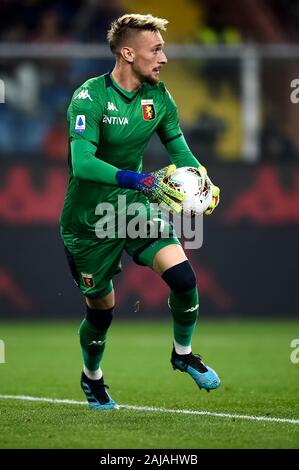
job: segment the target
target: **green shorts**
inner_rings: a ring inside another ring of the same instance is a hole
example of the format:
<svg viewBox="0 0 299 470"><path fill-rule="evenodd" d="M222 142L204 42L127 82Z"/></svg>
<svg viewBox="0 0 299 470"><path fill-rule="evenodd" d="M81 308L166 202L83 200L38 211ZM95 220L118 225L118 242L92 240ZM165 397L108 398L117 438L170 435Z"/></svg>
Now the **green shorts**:
<svg viewBox="0 0 299 470"><path fill-rule="evenodd" d="M66 229L61 226L61 234L63 241L68 262L74 279L84 296L92 298L99 298L108 294L112 291L113 287L112 279L115 274L121 271L121 257L124 250L130 255L137 264L152 267L155 255L161 249L166 246L173 244L180 244L171 223L165 218L163 213L160 211L150 215L156 219L164 222L159 224L159 231L155 233L155 238L149 233L148 237L142 237L133 238L126 234L126 236L121 238L115 237L99 238L95 236L94 238L84 238L76 236Z"/></svg>

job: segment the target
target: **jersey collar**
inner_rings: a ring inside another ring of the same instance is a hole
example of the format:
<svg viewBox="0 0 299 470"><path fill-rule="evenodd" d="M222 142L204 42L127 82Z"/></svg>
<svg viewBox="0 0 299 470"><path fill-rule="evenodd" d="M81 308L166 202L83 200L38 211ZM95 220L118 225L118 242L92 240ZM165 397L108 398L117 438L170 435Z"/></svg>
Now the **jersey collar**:
<svg viewBox="0 0 299 470"><path fill-rule="evenodd" d="M117 86L114 83L111 78L110 73L112 72L109 72L104 75L105 79L106 88L112 87L121 97L125 102L130 103L133 101L133 100L138 94L140 90L137 90L133 95L129 96Z"/></svg>

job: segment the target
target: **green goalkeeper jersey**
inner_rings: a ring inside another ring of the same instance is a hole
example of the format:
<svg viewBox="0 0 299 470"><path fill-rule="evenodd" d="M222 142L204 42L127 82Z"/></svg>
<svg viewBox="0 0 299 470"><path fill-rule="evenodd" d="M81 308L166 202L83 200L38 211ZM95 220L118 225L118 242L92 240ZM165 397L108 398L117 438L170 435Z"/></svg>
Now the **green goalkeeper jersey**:
<svg viewBox="0 0 299 470"><path fill-rule="evenodd" d="M169 155L171 161L179 167L184 166L199 167L199 163L188 147L180 129L176 104L162 82L155 85L144 83L137 92L128 92L120 88L113 80L110 73L88 80L75 91L68 109L69 139L69 152L68 156L69 172L69 184L60 221L62 227L75 235L87 238L95 236L95 226L99 218L95 210L98 204L102 202L117 204L119 195L126 195L127 204L144 199L137 191L119 188L115 176L119 169L142 172L143 153L152 135L157 132Z"/></svg>

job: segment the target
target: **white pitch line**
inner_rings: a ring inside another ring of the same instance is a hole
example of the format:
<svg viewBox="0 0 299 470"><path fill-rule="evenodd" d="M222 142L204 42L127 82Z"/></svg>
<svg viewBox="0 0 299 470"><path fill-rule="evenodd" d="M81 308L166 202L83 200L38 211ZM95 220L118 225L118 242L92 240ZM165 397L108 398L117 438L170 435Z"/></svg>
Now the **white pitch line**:
<svg viewBox="0 0 299 470"><path fill-rule="evenodd" d="M284 423L299 425L299 419L284 418L280 418L261 416L242 415L227 413L221 413L205 411L187 410L177 410L164 408L144 406L123 405L119 405L119 408L121 408L139 411L150 411L166 413L197 415L224 418L239 419L257 421ZM40 397L36 397L21 395L0 395L0 399L13 399L27 401L32 401L63 404L88 405L86 401L81 401L66 399L59 399Z"/></svg>

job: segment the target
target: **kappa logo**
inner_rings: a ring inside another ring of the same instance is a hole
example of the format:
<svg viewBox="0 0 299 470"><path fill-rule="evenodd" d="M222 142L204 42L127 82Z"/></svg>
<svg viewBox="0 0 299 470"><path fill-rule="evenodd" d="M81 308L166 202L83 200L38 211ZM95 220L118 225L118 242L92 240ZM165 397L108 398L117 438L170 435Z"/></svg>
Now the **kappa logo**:
<svg viewBox="0 0 299 470"><path fill-rule="evenodd" d="M121 125L126 125L128 124L128 120L127 117L123 117L109 116L104 114L102 121L104 124Z"/></svg>
<svg viewBox="0 0 299 470"><path fill-rule="evenodd" d="M118 113L118 109L116 107L113 102L108 102L107 105L107 110L110 111L117 111Z"/></svg>
<svg viewBox="0 0 299 470"><path fill-rule="evenodd" d="M185 313L189 312L192 312L198 309L199 305L198 303L196 306L195 304L195 306L188 309L183 312L187 312Z"/></svg>
<svg viewBox="0 0 299 470"><path fill-rule="evenodd" d="M87 345L90 346L100 346L104 344L105 342L105 340L101 341L102 340L96 341L95 340L93 341Z"/></svg>
<svg viewBox="0 0 299 470"><path fill-rule="evenodd" d="M200 304L196 304L195 306L188 309L183 312L187 312L186 313L188 312L192 312L198 309L199 305ZM169 297L168 300L168 307L171 308L170 301Z"/></svg>
<svg viewBox="0 0 299 470"><path fill-rule="evenodd" d="M88 90L82 90L82 91L78 93L75 97L76 100L76 98L81 99L87 99L87 98L92 101L94 100L90 97L89 92Z"/></svg>

